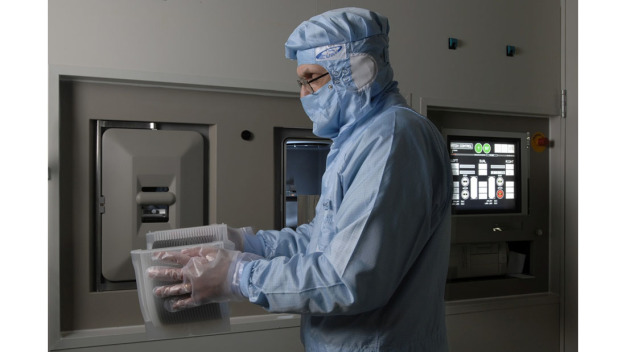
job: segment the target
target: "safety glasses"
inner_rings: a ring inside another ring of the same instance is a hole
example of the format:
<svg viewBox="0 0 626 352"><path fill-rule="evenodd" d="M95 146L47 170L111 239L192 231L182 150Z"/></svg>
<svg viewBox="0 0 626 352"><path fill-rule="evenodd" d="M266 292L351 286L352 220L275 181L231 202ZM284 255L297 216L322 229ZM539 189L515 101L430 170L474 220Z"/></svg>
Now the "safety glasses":
<svg viewBox="0 0 626 352"><path fill-rule="evenodd" d="M329 75L329 72L326 72L326 73L319 76L313 79L309 80L302 78L297 79L298 85L300 90L301 89L303 85L311 95L315 92L312 86L311 87L311 83L316 81L327 75Z"/></svg>

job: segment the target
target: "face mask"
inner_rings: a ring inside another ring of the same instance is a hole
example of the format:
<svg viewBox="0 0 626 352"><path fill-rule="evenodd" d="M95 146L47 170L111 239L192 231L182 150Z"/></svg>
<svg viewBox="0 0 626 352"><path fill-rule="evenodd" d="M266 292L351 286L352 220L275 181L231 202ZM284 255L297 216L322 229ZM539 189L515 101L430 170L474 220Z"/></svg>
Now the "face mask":
<svg viewBox="0 0 626 352"><path fill-rule="evenodd" d="M301 102L304 110L313 123L313 133L320 137L329 138L333 138L338 135L340 127L340 110L339 97L331 81L316 92L301 98Z"/></svg>

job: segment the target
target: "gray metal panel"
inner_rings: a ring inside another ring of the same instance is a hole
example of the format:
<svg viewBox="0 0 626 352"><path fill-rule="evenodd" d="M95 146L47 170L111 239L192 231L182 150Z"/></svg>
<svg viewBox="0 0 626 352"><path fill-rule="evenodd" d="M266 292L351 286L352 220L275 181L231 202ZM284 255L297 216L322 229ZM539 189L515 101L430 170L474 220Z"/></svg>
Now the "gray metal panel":
<svg viewBox="0 0 626 352"><path fill-rule="evenodd" d="M290 32L303 20L316 14L317 6L315 1L298 2L282 0L250 1L167 1L137 0L129 2L112 2L95 0L58 0L50 3L49 63L55 64L115 69L127 72L149 72L154 75L166 73L182 76L189 80L209 80L208 85L275 90L296 91L295 80L295 64L284 58L284 43Z"/></svg>
<svg viewBox="0 0 626 352"><path fill-rule="evenodd" d="M518 307L512 307L505 309L485 309L478 311L459 314L450 314L446 316L450 352L498 352L502 351L537 352L554 352L559 350L559 303L541 305L526 305L522 304Z"/></svg>
<svg viewBox="0 0 626 352"><path fill-rule="evenodd" d="M288 91L293 87L294 63L284 59L284 42L291 31L302 21L324 10L353 5L379 11L390 18L390 55L403 94L418 97L444 98L467 101L478 105L493 102L524 107L530 112L549 113L557 111L556 95L559 90L559 1L534 0L517 2L490 0L477 3L460 0L439 1L435 0L382 2L378 0L297 2L283 0L259 1L244 1L245 8L243 12L239 3L217 2L194 3L138 0L129 3L76 0L58 0L50 3L50 64L80 67L95 67L122 71L126 75L143 72L155 77L182 78L187 81L210 85ZM450 35L460 39L458 50L447 49L447 39ZM506 44L516 45L518 54L514 57L505 57Z"/></svg>
<svg viewBox="0 0 626 352"><path fill-rule="evenodd" d="M55 348L54 351L93 352L103 352L108 351L115 352L122 351L145 352L199 351L236 351L271 352L295 352L304 351L300 338L299 327L277 328L273 328L197 337L181 339L172 339L148 341L126 341L123 337L116 341L108 341L104 343L97 343L91 346L83 344L78 346ZM92 340L98 340L97 336Z"/></svg>
<svg viewBox="0 0 626 352"><path fill-rule="evenodd" d="M562 304L563 320L562 324L563 342L562 350L568 352L578 351L579 326L578 321L578 308L579 304L578 295L578 218L578 193L579 189L578 174L578 152L579 148L578 139L579 129L578 100L578 0L564 0L562 7L562 22L564 27L562 31L563 41L563 55L564 59L562 79L564 88L567 92L567 117L561 121L564 131L565 144L564 148L566 152L563 162L565 166L564 189L564 201L566 205L564 211L564 238L562 243L564 260L562 276ZM615 313L610 311L609 316ZM560 242L556 247L561 247Z"/></svg>
<svg viewBox="0 0 626 352"><path fill-rule="evenodd" d="M413 13L406 13L399 17L412 16L414 29L401 34L414 33L409 47L398 48L392 38L390 52L393 64L395 57L402 56L411 66L400 67L410 74L400 74L400 89L419 97L447 99L465 102L476 110L493 103L523 108L527 113L558 114L557 96L560 90L559 82L560 74L559 1L545 1L537 0L516 2L491 0L477 2L460 0L439 1L435 0L423 0L416 3L417 10ZM448 49L447 42L449 37L459 38L459 47L455 50ZM513 57L506 57L506 45L515 45L518 53ZM394 29L392 21L391 26L393 35Z"/></svg>
<svg viewBox="0 0 626 352"><path fill-rule="evenodd" d="M135 276L130 258L130 250L146 248L145 234L150 231L154 231L202 225L205 209L203 205L204 145L202 137L199 133L192 131L164 131L129 129L109 129L103 133L102 144L102 195L105 200L105 209L102 215L102 275L110 281L121 281L134 280ZM151 199L153 203L166 206L168 213L167 221L157 222L145 222L149 219L141 214L142 207ZM169 197L157 197L157 192L149 192L144 188L160 188L168 188L169 192L158 192ZM172 196L175 201L171 204L160 203L170 203Z"/></svg>

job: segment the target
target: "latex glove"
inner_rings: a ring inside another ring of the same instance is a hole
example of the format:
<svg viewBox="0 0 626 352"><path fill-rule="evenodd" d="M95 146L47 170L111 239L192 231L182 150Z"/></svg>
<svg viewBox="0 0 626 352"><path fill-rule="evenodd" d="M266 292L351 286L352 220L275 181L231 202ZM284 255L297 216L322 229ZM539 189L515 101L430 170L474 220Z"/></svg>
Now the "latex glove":
<svg viewBox="0 0 626 352"><path fill-rule="evenodd" d="M156 286L153 291L154 295L160 298L165 298L164 306L166 310L173 312L210 303L243 299L239 285L239 279L244 263L261 257L248 253L244 253L208 246L200 246L177 251L164 251L155 253L152 259L180 265L183 267L152 266L145 271L148 277L158 281L172 282L172 285Z"/></svg>
<svg viewBox="0 0 626 352"><path fill-rule="evenodd" d="M250 227L246 227L238 228L227 227L227 235L229 240L235 244L235 250L243 252L244 250L244 236L247 234L254 234L254 230Z"/></svg>

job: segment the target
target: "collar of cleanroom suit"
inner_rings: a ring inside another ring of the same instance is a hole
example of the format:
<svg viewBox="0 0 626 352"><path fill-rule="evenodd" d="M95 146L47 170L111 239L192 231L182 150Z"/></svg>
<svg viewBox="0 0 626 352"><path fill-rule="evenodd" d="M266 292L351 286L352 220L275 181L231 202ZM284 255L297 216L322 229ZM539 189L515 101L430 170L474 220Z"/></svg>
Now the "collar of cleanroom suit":
<svg viewBox="0 0 626 352"><path fill-rule="evenodd" d="M302 98L302 105L314 124L314 134L333 139L322 181L322 189L314 220L295 229L260 231L254 236L247 236L245 248L266 258L246 263L240 276L241 292L252 302L272 312L302 313L301 337L307 351L407 351L447 351L444 294L449 255L451 180L447 148L440 134L430 121L409 108L398 91L388 59L388 23L385 17L366 10L350 8L331 11L314 17L298 26L286 42L286 57L302 64L318 64L330 71L331 81L315 93Z"/></svg>

